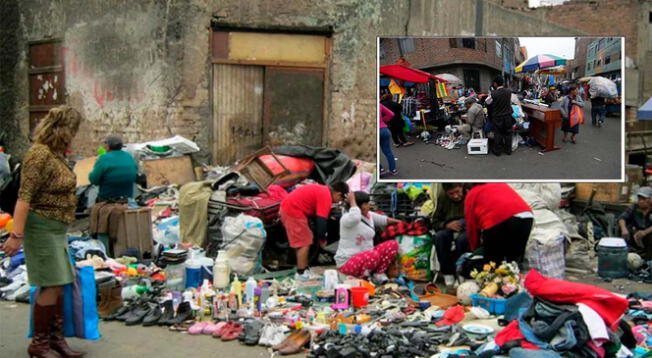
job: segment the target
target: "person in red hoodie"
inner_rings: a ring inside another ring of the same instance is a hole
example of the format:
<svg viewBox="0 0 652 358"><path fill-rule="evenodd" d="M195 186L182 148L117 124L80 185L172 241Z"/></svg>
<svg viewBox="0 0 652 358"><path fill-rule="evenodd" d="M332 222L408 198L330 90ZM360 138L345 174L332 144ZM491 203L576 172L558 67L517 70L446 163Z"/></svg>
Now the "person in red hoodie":
<svg viewBox="0 0 652 358"><path fill-rule="evenodd" d="M502 183L478 184L469 191L465 200L465 218L467 229L467 235L471 251L474 251L480 247L484 247L484 258L487 262L492 261L499 264L503 261L511 262L512 261L521 262L523 257L534 219L532 211L528 204L509 185Z"/></svg>

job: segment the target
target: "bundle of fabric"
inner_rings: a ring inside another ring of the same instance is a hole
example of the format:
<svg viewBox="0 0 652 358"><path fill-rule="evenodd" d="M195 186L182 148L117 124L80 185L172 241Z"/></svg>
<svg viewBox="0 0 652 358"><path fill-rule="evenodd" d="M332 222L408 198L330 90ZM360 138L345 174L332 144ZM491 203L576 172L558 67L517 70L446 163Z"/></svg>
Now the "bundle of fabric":
<svg viewBox="0 0 652 358"><path fill-rule="evenodd" d="M386 230L381 234L381 238L383 241L390 240L403 235L416 236L425 235L428 231L428 224L423 220L417 220L411 223L401 222L397 224L387 226Z"/></svg>
<svg viewBox="0 0 652 358"><path fill-rule="evenodd" d="M534 299L527 309L504 329L496 335L495 342L504 352L516 347L534 350L545 350L556 356L566 355L577 357L597 358L630 356L635 344L630 327L622 318L628 307L627 300L603 289L589 285L548 278L533 270L526 276L524 285Z"/></svg>

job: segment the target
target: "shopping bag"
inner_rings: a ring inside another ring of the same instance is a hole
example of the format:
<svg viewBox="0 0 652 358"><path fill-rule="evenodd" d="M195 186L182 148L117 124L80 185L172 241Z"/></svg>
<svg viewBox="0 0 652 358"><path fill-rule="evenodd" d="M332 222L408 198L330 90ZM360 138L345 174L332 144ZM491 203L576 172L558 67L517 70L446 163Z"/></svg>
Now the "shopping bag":
<svg viewBox="0 0 652 358"><path fill-rule="evenodd" d="M583 124L584 122L584 114L582 108L578 106L574 105L573 107L572 105L571 111L569 116L570 126L572 127L578 124Z"/></svg>
<svg viewBox="0 0 652 358"><path fill-rule="evenodd" d="M93 267L87 267L76 268L76 277L73 282L64 286L64 335L67 337L75 337L87 340L98 340L100 336L98 325L99 323L99 318L97 310L95 276ZM30 290L30 306L33 307L40 289L33 286ZM28 338L33 336L32 316L33 312L30 309Z"/></svg>
<svg viewBox="0 0 652 358"><path fill-rule="evenodd" d="M402 115L404 122L403 132L406 133L410 133L413 129L414 131L414 127L413 125L408 117L404 115Z"/></svg>

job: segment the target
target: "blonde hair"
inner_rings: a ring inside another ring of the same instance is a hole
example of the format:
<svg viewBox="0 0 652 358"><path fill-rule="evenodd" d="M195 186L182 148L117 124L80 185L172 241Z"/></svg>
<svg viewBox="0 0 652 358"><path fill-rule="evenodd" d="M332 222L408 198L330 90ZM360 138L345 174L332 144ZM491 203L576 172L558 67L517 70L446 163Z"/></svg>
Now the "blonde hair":
<svg viewBox="0 0 652 358"><path fill-rule="evenodd" d="M39 123L35 130L34 139L35 143L46 145L54 152L62 153L66 151L77 133L82 119L81 114L75 109L67 105L63 105L51 109L45 117Z"/></svg>

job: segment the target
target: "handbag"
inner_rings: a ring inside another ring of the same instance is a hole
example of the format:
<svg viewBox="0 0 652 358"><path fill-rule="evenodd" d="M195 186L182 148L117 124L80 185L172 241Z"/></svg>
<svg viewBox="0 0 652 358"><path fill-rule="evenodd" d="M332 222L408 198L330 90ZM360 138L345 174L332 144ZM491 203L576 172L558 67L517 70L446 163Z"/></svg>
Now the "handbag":
<svg viewBox="0 0 652 358"><path fill-rule="evenodd" d="M98 325L99 321L96 299L96 289L94 268L90 266L76 268L76 276L73 282L64 286L64 336L69 337L75 337L87 340L96 340L100 339L100 334ZM40 289L33 286L30 290L30 306L33 307ZM33 336L33 328L32 311L30 310L28 339Z"/></svg>

